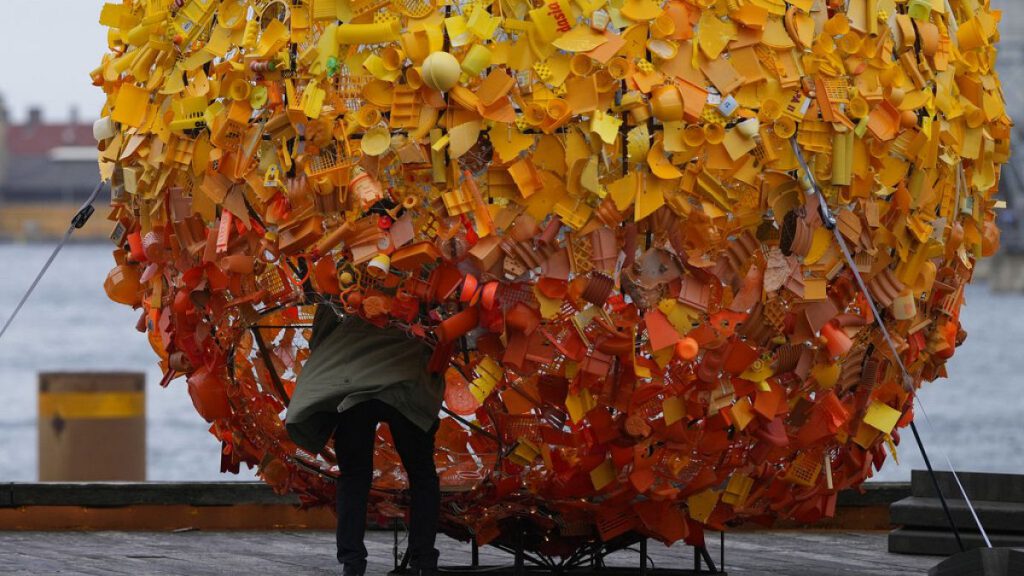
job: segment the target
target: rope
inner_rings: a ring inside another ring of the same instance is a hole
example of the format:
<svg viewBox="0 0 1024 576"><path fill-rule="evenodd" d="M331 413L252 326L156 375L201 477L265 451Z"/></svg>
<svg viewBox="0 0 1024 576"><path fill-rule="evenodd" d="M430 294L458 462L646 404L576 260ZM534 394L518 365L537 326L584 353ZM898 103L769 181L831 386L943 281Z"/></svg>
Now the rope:
<svg viewBox="0 0 1024 576"><path fill-rule="evenodd" d="M37 275L0 331L1 340L35 289L42 278L46 273L54 260L64 246L70 239L75 230L83 227L95 211L92 205L98 196L105 182L101 180L86 201L74 215L71 222L62 239L53 251Z"/></svg>
<svg viewBox="0 0 1024 576"><path fill-rule="evenodd" d="M993 546L971 501L967 497L965 489L949 457L945 453L940 452L947 464L957 485L960 492L964 497L975 524L978 526L980 533L988 548L992 548ZM918 397L918 404L922 414L925 416L925 421L933 434L937 434L932 424L924 405ZM916 436L916 425L913 428ZM936 487L937 493L940 493Z"/></svg>
<svg viewBox="0 0 1024 576"><path fill-rule="evenodd" d="M879 313L873 297L857 268L851 253L843 237L835 223L835 219L813 174L809 168L795 137L790 140L794 152L800 166L818 198L823 220L827 228L831 230L839 245L845 259L859 287L862 291L874 316L874 320L880 329L886 342L892 353L901 372L904 388L913 393L913 380L906 368L892 338ZM942 453L972 516L987 546L991 548L992 544L956 471L948 456ZM955 523L949 512L931 466L924 445L912 421L911 425L918 446L928 466L929 472L935 483L937 494L942 501L952 528L959 538ZM930 428L934 431L920 398L916 393L914 395Z"/></svg>

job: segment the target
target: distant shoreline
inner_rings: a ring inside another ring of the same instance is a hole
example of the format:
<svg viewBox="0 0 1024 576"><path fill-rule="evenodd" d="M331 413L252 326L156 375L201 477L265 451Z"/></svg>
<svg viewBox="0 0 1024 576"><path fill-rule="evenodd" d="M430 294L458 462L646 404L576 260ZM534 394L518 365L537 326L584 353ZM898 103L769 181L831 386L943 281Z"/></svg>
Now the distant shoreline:
<svg viewBox="0 0 1024 576"><path fill-rule="evenodd" d="M10 244L55 243L64 237L72 218L82 205L80 201L63 201L61 202L10 202L0 203L0 243ZM114 223L106 219L109 209L98 202L95 205L96 212L83 228L75 231L71 238L73 243L94 243L109 242L109 235Z"/></svg>
<svg viewBox="0 0 1024 576"><path fill-rule="evenodd" d="M49 245L55 246L61 240L62 236L47 236L28 238L23 238L0 236L0 245L28 245L26 246L38 245L42 246ZM89 237L77 238L73 235L67 244L82 245L101 245L106 244L114 247L109 239L98 237Z"/></svg>

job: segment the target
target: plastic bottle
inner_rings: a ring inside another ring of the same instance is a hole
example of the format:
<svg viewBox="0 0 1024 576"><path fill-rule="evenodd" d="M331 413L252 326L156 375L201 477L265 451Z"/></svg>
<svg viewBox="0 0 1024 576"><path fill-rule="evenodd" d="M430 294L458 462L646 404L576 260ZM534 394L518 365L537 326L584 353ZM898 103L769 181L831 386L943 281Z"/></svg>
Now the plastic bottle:
<svg viewBox="0 0 1024 576"><path fill-rule="evenodd" d="M367 173L361 167L357 167L354 171L353 176L349 183L349 191L360 201L362 208L368 208L378 201L384 198L384 193L379 182Z"/></svg>

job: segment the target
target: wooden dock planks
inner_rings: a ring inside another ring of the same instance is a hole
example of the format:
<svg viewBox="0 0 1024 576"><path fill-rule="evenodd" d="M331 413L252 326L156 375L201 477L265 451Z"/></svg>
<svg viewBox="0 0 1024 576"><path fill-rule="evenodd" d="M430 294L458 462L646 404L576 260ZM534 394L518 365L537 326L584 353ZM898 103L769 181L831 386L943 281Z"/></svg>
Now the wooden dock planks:
<svg viewBox="0 0 1024 576"><path fill-rule="evenodd" d="M341 573L335 558L334 533L329 531L143 532L104 532L0 532L0 574L168 575L217 576L247 574L300 576ZM876 576L924 574L942 558L923 556L907 556L886 553L886 532L800 531L731 532L726 539L726 568L731 575ZM370 555L369 576L384 576L393 567L392 554L393 542L391 532L369 532L366 543ZM680 545L667 548L653 541L647 548L656 567L687 567L692 565L692 550ZM470 544L439 537L442 565L469 564ZM480 550L481 564L509 564L512 557L489 547ZM608 564L627 566L637 563L638 554L626 551L613 554ZM717 533L709 533L709 550L717 563L719 556Z"/></svg>

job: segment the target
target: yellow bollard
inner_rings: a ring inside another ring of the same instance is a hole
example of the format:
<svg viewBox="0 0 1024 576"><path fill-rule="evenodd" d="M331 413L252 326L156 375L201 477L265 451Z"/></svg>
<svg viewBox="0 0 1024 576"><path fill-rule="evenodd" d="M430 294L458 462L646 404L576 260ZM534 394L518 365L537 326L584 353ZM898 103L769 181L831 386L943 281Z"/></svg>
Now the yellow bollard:
<svg viewBox="0 0 1024 576"><path fill-rule="evenodd" d="M40 481L146 481L146 465L145 373L40 373L38 401L38 468Z"/></svg>

